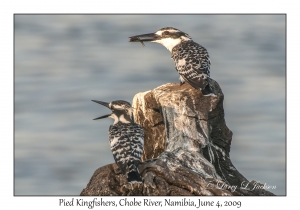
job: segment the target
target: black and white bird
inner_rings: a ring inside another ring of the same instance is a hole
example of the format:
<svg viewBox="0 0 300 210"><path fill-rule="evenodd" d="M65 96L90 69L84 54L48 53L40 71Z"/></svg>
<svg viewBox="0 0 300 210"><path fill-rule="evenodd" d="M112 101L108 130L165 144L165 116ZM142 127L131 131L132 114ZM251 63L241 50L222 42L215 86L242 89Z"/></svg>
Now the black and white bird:
<svg viewBox="0 0 300 210"><path fill-rule="evenodd" d="M142 178L139 172L138 167L141 161L141 157L143 152L144 140L144 132L141 126L135 123L133 115L133 111L130 103L122 100L113 101L109 103L104 102L95 100L91 100L112 110L112 113L93 119L96 120L109 117L115 120L112 125L110 125L108 134L109 136L110 147L114 158L116 163L121 170L124 175L127 175L127 179L129 183L138 182L142 182Z"/></svg>
<svg viewBox="0 0 300 210"><path fill-rule="evenodd" d="M191 37L186 33L172 27L167 27L160 29L154 33L143 34L130 37L130 42L141 42L144 46L144 42L150 41L151 42L155 42L161 44L167 48L171 52L172 56L171 56L175 63L175 67L179 74L180 84L187 82L195 89L200 89L205 96L215 95L212 90L209 83L210 71L210 66L211 64L208 52L204 47L197 43L193 41Z"/></svg>

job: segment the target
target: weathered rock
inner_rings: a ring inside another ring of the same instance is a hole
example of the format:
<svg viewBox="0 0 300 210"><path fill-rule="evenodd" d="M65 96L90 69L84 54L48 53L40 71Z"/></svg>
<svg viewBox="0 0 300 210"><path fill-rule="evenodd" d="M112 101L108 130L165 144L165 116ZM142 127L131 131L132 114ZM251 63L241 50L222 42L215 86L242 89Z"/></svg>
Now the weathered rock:
<svg viewBox="0 0 300 210"><path fill-rule="evenodd" d="M81 195L274 195L262 189L253 189L255 182L250 182L242 175L237 170L231 162L229 154L232 137L232 133L227 127L225 122L223 104L224 96L217 82L210 80L212 87L217 96L203 96L200 90L196 90L187 84L181 86L178 84L166 84L147 92L136 94L133 100L134 114L136 122L140 124L143 128L145 133L145 142L144 151L142 159L144 161L139 168L143 178L143 185L128 186L126 179L115 164L111 164L97 169L91 179L87 186L81 193Z"/></svg>
<svg viewBox="0 0 300 210"><path fill-rule="evenodd" d="M172 157L166 157L162 159L155 159L142 163L139 169L140 169L143 179L143 184L133 186L127 185L125 176L123 176L115 163L104 166L96 170L86 188L82 191L80 195L89 196L89 195L96 196L100 195L105 196L110 195L114 196L118 195L122 196L129 195L140 195L159 196L180 195L184 196L197 195L241 195L241 193L233 190L231 191L228 185L222 181L211 178L204 179L202 176L192 171L187 170L184 166L180 166ZM225 189L219 189L221 185Z"/></svg>

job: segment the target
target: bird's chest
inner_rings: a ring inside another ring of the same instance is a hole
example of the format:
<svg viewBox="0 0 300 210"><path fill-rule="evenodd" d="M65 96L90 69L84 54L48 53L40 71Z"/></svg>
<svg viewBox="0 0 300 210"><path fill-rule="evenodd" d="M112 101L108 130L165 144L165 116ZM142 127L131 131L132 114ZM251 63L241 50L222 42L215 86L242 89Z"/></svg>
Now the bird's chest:
<svg viewBox="0 0 300 210"><path fill-rule="evenodd" d="M121 144L126 142L131 141L134 133L134 130L132 126L111 126L109 130L109 139L111 144L115 144L116 143Z"/></svg>

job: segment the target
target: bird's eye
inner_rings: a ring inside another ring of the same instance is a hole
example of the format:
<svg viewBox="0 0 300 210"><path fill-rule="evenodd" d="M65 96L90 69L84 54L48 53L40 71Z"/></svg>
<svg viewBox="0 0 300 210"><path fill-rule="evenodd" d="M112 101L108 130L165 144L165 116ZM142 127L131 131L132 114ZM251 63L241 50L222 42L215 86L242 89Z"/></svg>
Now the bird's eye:
<svg viewBox="0 0 300 210"><path fill-rule="evenodd" d="M169 35L169 31L166 31L162 33L165 35Z"/></svg>

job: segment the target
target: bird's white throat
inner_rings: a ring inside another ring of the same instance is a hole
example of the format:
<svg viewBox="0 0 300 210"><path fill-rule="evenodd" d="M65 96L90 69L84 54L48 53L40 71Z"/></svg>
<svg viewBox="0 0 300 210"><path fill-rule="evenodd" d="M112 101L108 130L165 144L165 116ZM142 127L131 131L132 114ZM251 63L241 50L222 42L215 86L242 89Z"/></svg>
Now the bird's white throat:
<svg viewBox="0 0 300 210"><path fill-rule="evenodd" d="M172 51L172 49L182 41L180 38L176 39L168 38L163 38L165 39L161 39L153 41L154 42L161 44L167 48L171 53Z"/></svg>
<svg viewBox="0 0 300 210"><path fill-rule="evenodd" d="M153 41L151 42L155 42L161 44L167 48L171 53L172 51L172 49L177 45L183 41L187 41L192 39L182 36L181 37L176 39L170 38L165 38Z"/></svg>

